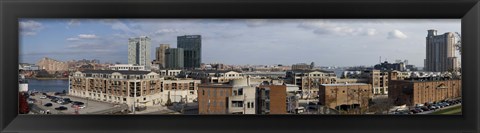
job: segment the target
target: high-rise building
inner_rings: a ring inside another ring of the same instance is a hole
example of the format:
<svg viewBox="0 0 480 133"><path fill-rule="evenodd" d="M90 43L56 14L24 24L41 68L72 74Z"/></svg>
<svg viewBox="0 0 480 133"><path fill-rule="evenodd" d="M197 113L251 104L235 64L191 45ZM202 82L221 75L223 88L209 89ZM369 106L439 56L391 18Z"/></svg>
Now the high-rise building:
<svg viewBox="0 0 480 133"><path fill-rule="evenodd" d="M158 64L159 66L159 68L164 68L166 67L165 60L166 60L165 55L166 50L170 48L170 45L168 44L160 44L160 46L156 48L156 61L155 59L154 64Z"/></svg>
<svg viewBox="0 0 480 133"><path fill-rule="evenodd" d="M151 64L150 55L150 43L151 39L145 36L140 36L142 37L135 38L131 38L129 39L128 48L128 64L140 65L145 66L146 69L150 69Z"/></svg>
<svg viewBox="0 0 480 133"><path fill-rule="evenodd" d="M182 36L178 36L177 39L177 48L183 48L184 52L184 67L187 68L200 68L201 60L201 46L202 48L201 41L201 35L186 35Z"/></svg>
<svg viewBox="0 0 480 133"><path fill-rule="evenodd" d="M166 49L165 54L165 67L171 69L177 69L184 68L184 50L181 48L168 48L170 49Z"/></svg>
<svg viewBox="0 0 480 133"><path fill-rule="evenodd" d="M450 32L445 33L441 35L437 35L437 31L433 29L429 30L426 39L426 53L425 66L425 71L439 72L443 72L451 70L455 70L458 69L457 61L457 57L455 57L455 51L456 53L455 44L455 40L454 33Z"/></svg>

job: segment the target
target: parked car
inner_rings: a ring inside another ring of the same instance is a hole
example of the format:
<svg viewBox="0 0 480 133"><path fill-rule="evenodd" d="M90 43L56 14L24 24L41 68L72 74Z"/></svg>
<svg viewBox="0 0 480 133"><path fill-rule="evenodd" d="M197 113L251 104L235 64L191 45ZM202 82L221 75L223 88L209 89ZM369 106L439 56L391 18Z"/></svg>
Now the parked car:
<svg viewBox="0 0 480 133"><path fill-rule="evenodd" d="M44 105L44 106L49 107L53 106L53 104L51 103L47 103L45 104Z"/></svg>
<svg viewBox="0 0 480 133"><path fill-rule="evenodd" d="M39 97L41 98L39 99L46 99L48 97L44 95Z"/></svg>
<svg viewBox="0 0 480 133"><path fill-rule="evenodd" d="M420 107L418 107L414 108L414 109L420 112L424 112L423 111Z"/></svg>
<svg viewBox="0 0 480 133"><path fill-rule="evenodd" d="M78 107L83 109L84 108L86 107L84 103L82 102L74 101L76 102L72 102L72 106L70 107L74 108Z"/></svg>
<svg viewBox="0 0 480 133"><path fill-rule="evenodd" d="M420 108L424 111L429 111L431 109L427 108L429 107L423 106L421 107Z"/></svg>
<svg viewBox="0 0 480 133"><path fill-rule="evenodd" d="M431 105L427 107L431 110L439 109L438 108L438 107L434 105Z"/></svg>
<svg viewBox="0 0 480 133"><path fill-rule="evenodd" d="M412 114L421 113L419 111L415 109L411 109L410 112L414 113Z"/></svg>
<svg viewBox="0 0 480 133"><path fill-rule="evenodd" d="M54 109L58 110L67 110L68 108L64 106L61 106Z"/></svg>

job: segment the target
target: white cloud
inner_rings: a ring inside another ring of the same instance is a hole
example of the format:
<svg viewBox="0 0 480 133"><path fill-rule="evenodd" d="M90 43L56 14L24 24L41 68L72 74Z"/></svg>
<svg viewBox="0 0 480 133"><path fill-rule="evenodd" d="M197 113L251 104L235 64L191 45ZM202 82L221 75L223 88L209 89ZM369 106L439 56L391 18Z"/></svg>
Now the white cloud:
<svg viewBox="0 0 480 133"><path fill-rule="evenodd" d="M268 22L267 24L268 20L264 19L249 19L247 20L246 21L246 25L249 27L257 27L269 24Z"/></svg>
<svg viewBox="0 0 480 133"><path fill-rule="evenodd" d="M71 28L69 27L76 26L80 25L80 20L76 19L71 19L67 24L66 28L69 29Z"/></svg>
<svg viewBox="0 0 480 133"><path fill-rule="evenodd" d="M74 38L68 38L65 40L70 41L77 41L81 39L77 38L73 37Z"/></svg>
<svg viewBox="0 0 480 133"><path fill-rule="evenodd" d="M42 23L36 21L30 20L26 21L21 21L20 24L20 29L21 34L29 36L36 35L36 33L40 30L44 28L42 24Z"/></svg>
<svg viewBox="0 0 480 133"><path fill-rule="evenodd" d="M387 38L388 39L406 39L408 36L402 32L396 29L394 30L389 32Z"/></svg>
<svg viewBox="0 0 480 133"><path fill-rule="evenodd" d="M179 29L160 29L156 31L155 30L155 34L161 34L172 33L176 33L182 31Z"/></svg>
<svg viewBox="0 0 480 133"><path fill-rule="evenodd" d="M77 35L77 37L73 37L65 39L68 41L77 41L87 39L95 39L99 38L97 35L93 34L81 34Z"/></svg>
<svg viewBox="0 0 480 133"><path fill-rule="evenodd" d="M347 36L345 35L354 36L360 35L363 36L372 36L377 34L376 29L370 28L347 26L344 24L337 24L322 20L319 20L315 21L307 21L302 23L297 26L308 30L313 30L313 33L321 35L325 35L330 34L334 35Z"/></svg>
<svg viewBox="0 0 480 133"><path fill-rule="evenodd" d="M81 39L92 39L99 38L94 34L81 34L77 36Z"/></svg>

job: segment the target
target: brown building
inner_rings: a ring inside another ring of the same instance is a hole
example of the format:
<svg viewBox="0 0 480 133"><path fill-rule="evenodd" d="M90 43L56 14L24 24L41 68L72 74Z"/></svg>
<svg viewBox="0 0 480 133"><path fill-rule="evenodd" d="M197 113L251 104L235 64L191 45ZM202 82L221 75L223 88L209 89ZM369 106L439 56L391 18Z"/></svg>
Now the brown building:
<svg viewBox="0 0 480 133"><path fill-rule="evenodd" d="M418 104L423 104L429 102L434 102L449 99L461 97L461 80L457 79L441 78L417 78L413 79L397 80L392 80L389 85L389 98L394 101L395 104L398 105L406 104L406 105L410 106Z"/></svg>
<svg viewBox="0 0 480 133"><path fill-rule="evenodd" d="M351 84L323 84L320 86L319 93L319 104L322 105L326 106L333 109L348 108L352 108L350 107L364 109L368 106L369 101L372 97L373 95L371 90L372 88L371 84L359 83L353 83Z"/></svg>
<svg viewBox="0 0 480 133"><path fill-rule="evenodd" d="M154 60L154 64L158 64L160 69L162 69L166 67L165 62L166 64L165 57L166 50L170 48L170 45L168 44L160 44L160 47L157 47L156 50L155 55L156 59Z"/></svg>
<svg viewBox="0 0 480 133"><path fill-rule="evenodd" d="M257 89L257 109L256 114L286 114L287 105L286 100L287 102L287 95L286 90L287 86L285 85L266 85L264 86L259 86Z"/></svg>
<svg viewBox="0 0 480 133"><path fill-rule="evenodd" d="M199 114L226 114L227 112L227 108L228 96L230 96L233 88L233 86L226 84L200 84L198 90L198 98Z"/></svg>

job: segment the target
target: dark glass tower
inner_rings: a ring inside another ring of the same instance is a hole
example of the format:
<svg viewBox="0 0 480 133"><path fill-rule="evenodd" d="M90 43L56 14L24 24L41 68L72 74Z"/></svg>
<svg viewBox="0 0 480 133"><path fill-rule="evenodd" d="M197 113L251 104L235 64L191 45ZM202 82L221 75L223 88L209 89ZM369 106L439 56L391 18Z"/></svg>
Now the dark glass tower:
<svg viewBox="0 0 480 133"><path fill-rule="evenodd" d="M184 51L184 68L191 69L198 68L200 67L201 59L201 35L186 35L182 36L178 36L177 39L177 48L182 48Z"/></svg>

